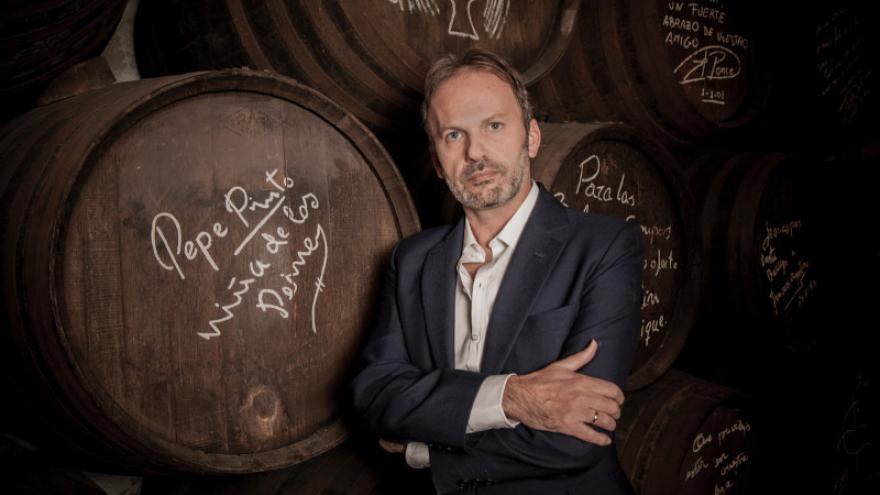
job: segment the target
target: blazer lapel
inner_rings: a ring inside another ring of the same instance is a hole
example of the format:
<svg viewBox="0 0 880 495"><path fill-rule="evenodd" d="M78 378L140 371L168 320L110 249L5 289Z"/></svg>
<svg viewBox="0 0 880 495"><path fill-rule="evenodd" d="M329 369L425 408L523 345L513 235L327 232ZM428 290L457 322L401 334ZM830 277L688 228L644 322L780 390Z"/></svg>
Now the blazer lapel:
<svg viewBox="0 0 880 495"><path fill-rule="evenodd" d="M461 253L464 229L464 220L460 219L445 238L427 253L421 280L422 305L425 316L425 326L432 355L437 366L442 369L454 369L454 305L457 276L456 265Z"/></svg>
<svg viewBox="0 0 880 495"><path fill-rule="evenodd" d="M563 208L553 196L541 189L539 198L518 242L497 295L487 330L485 347L481 371L490 374L498 374L507 358L527 317L531 311L533 304L557 260L568 238L568 221Z"/></svg>

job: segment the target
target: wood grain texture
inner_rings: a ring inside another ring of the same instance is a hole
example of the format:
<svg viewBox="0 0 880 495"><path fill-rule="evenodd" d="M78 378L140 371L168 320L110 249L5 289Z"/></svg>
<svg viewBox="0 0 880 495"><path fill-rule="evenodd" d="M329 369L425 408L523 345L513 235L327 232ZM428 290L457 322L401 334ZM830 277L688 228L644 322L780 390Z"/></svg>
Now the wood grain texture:
<svg viewBox="0 0 880 495"><path fill-rule="evenodd" d="M759 77L761 62L757 55L761 41L758 36L755 13L744 4L719 4L708 0L695 2L671 2L656 0L632 0L623 2L602 0L586 4L580 11L572 40L562 59L549 74L532 87L538 106L552 121L621 121L637 127L668 146L681 147L711 140L726 129L742 127L754 118L766 96L763 84Z"/></svg>
<svg viewBox="0 0 880 495"><path fill-rule="evenodd" d="M139 65L145 74L159 75L190 70L246 66L273 70L297 78L318 89L372 127L383 130L418 125L418 109L426 72L433 60L449 52L460 53L473 46L489 49L507 58L530 82L539 79L554 66L568 46L580 0L562 0L523 2L504 0L365 0L338 2L315 2L299 0L192 2L168 0L143 5L138 21Z"/></svg>
<svg viewBox="0 0 880 495"><path fill-rule="evenodd" d="M18 161L9 163L3 200L3 279L10 334L38 393L49 399L51 413L84 449L140 468L202 472L248 472L281 467L310 458L340 443L348 433L341 420L343 392L371 316L385 260L393 243L419 229L412 203L392 162L373 136L345 111L317 93L286 78L244 69L118 84L33 111L3 129L0 148ZM51 129L43 142L21 138L23 130Z"/></svg>
<svg viewBox="0 0 880 495"><path fill-rule="evenodd" d="M686 494L724 493L729 494L753 493L757 490L755 471L758 433L751 419L752 406L749 399L731 389L673 370L651 386L628 397L615 437L620 463L637 493L647 495L671 493Z"/></svg>
<svg viewBox="0 0 880 495"><path fill-rule="evenodd" d="M847 233L859 230L869 222L867 210L860 206L863 193L850 193L851 201L820 201L826 191L836 183L835 177L856 176L863 166L844 157L821 160L816 156L776 153L714 150L682 155L700 208L700 227L703 240L707 289L703 304L707 321L728 322L732 328L720 325L704 328L708 335L700 348L713 341L720 351L722 346L731 354L751 342L760 342L763 356L757 361L772 367L782 352L814 354L821 360L827 359L828 346L834 339L827 329L838 327L842 309L861 293L859 266L866 257L861 249L847 241ZM863 188L854 184L853 191ZM738 358L731 356L729 365Z"/></svg>
<svg viewBox="0 0 880 495"><path fill-rule="evenodd" d="M126 3L124 0L106 0L95 2L68 1L35 2L19 1L4 2L0 10L0 55L0 82L0 96L47 82L68 68L98 52L109 39L118 24Z"/></svg>

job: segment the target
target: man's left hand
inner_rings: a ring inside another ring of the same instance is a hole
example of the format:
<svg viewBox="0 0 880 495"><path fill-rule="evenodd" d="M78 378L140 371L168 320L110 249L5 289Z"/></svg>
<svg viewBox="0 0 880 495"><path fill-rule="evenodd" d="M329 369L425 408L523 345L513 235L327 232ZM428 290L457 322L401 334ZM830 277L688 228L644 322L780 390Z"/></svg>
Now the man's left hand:
<svg viewBox="0 0 880 495"><path fill-rule="evenodd" d="M502 407L507 418L517 421L533 429L562 433L603 447L611 444L610 436L598 431L594 426L613 431L620 416L620 408L624 401L623 393L616 384L594 377L584 375L577 372L595 357L598 347L597 342L593 341L585 349L568 357L557 361L537 371L524 375L515 375L510 378L504 392Z"/></svg>

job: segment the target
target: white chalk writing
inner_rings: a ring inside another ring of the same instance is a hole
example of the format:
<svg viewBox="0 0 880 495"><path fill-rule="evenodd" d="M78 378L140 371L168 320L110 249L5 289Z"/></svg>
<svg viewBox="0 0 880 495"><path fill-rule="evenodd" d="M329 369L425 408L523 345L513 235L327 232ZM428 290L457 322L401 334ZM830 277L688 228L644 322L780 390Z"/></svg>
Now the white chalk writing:
<svg viewBox="0 0 880 495"><path fill-rule="evenodd" d="M697 85L695 90L686 92L687 97L701 104L717 106L727 105L729 95L737 92L728 90L720 82L738 77L743 71L742 55L749 47L749 38L733 31L737 26L736 20L732 22L728 6L714 0L698 2L668 2L666 11L660 13L659 22L663 43L682 57L680 62L672 72L679 77L679 83L683 85Z"/></svg>
<svg viewBox="0 0 880 495"><path fill-rule="evenodd" d="M733 481L729 480L724 480L724 483L720 486L716 484L714 486L714 495L725 495L728 491L734 487Z"/></svg>
<svg viewBox="0 0 880 495"><path fill-rule="evenodd" d="M239 287L238 291L233 292L234 302L221 306L217 303L213 304L217 307L220 307L225 314L222 318L209 320L209 326L213 332L198 332L197 335L207 340L222 335L218 326L219 324L233 319L235 315L231 310L241 304L244 295L249 291L250 287L256 280L252 278L248 278L240 281L238 281ZM232 277L226 289L230 291L237 281L236 277Z"/></svg>
<svg viewBox="0 0 880 495"><path fill-rule="evenodd" d="M434 0L389 0L391 4L397 4L401 11L405 11L405 5L409 12L416 10L422 13L432 15L438 15L440 11Z"/></svg>
<svg viewBox="0 0 880 495"><path fill-rule="evenodd" d="M872 89L876 87L875 65L871 61L874 54L870 44L865 43L870 36L862 18L856 11L845 8L840 8L832 13L827 19L816 26L816 70L822 84L820 93L836 111L841 124L851 124L860 117L862 109L869 108L872 101Z"/></svg>
<svg viewBox="0 0 880 495"><path fill-rule="evenodd" d="M643 319L641 321L640 336L643 341L647 348L650 344L652 334L658 333L665 327L666 323L664 315L660 314L659 318L647 320Z"/></svg>
<svg viewBox="0 0 880 495"><path fill-rule="evenodd" d="M213 239L212 235L206 231L199 232L193 241L182 241L182 232L180 222L173 214L166 212L161 212L153 218L151 230L151 240L154 256L161 267L167 270L176 270L181 279L186 278L178 260L182 250L186 259L191 261L196 259L200 253L215 271L220 271L210 252ZM219 223L213 223L213 234L218 237L225 237L229 231ZM174 227L174 243L169 243L168 238L161 225L169 223ZM160 245L163 252L160 255Z"/></svg>
<svg viewBox="0 0 880 495"><path fill-rule="evenodd" d="M694 439L692 446L692 451L695 453L699 452L705 444L711 443L713 439L712 434L705 435L702 433L698 433Z"/></svg>
<svg viewBox="0 0 880 495"><path fill-rule="evenodd" d="M647 241L652 244L655 242L655 238L659 238L663 240L670 240L672 233L672 226L670 225L665 226L649 225L643 225L640 226Z"/></svg>
<svg viewBox="0 0 880 495"><path fill-rule="evenodd" d="M318 251L322 251L320 271L315 279L311 307L311 331L317 334L316 307L318 298L325 286L324 280L329 250L326 233L320 223L316 223L315 236L302 239L302 248L296 251L294 260L286 270L282 263L253 258L247 264L249 274L230 277L223 296L213 305L222 312L219 316L208 321L209 330L195 333L201 338L209 340L222 334L221 325L232 325L237 309L248 299L253 298L255 307L264 313L271 312L284 319L290 318L290 312L286 305L292 301L299 288L297 281L309 259ZM265 172L265 182L272 188L267 192L252 192L238 185L229 188L223 196L223 204L226 212L232 215L232 222L247 232L234 250L232 260L239 256L253 239L261 239L265 254L275 257L293 242L291 226L303 225L320 206L317 196L311 192L303 193L296 208L287 206L288 198L295 181L289 177L278 177L278 169ZM203 259L213 271L220 272L221 268L213 251L216 240L229 236L229 227L222 222L214 222L209 229L198 231L190 241L184 235L185 230L177 216L164 210L153 217L151 239L153 254L160 268L167 271L175 271L181 280L188 279L184 261L191 263ZM279 276L283 282L280 287L254 287L269 282L269 271L274 267L281 270ZM280 210L279 218L291 222L286 226L266 227Z"/></svg>
<svg viewBox="0 0 880 495"><path fill-rule="evenodd" d="M802 228L802 221L798 220L794 220L779 226L771 227L768 221L765 225L766 234L762 242L762 249L769 249L771 246L771 241L783 235L790 237L794 236L796 230Z"/></svg>
<svg viewBox="0 0 880 495"><path fill-rule="evenodd" d="M304 249L297 251L296 258L291 264L291 272L278 274L287 284L280 288L281 294L276 290L269 288L262 289L259 293L257 307L264 312L270 309L275 311L283 318L288 318L289 314L284 305L285 299L290 302L298 290L298 286L295 280L300 274L300 269L311 255L323 246L323 258L320 273L314 282L316 288L311 307L313 333L317 333L314 314L315 306L318 296L324 289L324 275L326 267L328 250L326 236L322 226L318 223L316 232L313 238L306 237L303 242ZM266 297L271 298L272 303L266 301Z"/></svg>
<svg viewBox="0 0 880 495"><path fill-rule="evenodd" d="M761 244L761 251L759 255L759 262L770 285L768 296L775 315L779 316L790 309L791 305L796 303L798 308L802 308L810 295L818 286L817 281L809 277L810 263L809 259L805 259L803 254L799 255L797 250L791 247L784 253L779 252L780 246L776 243L785 240L790 244L795 242L797 235L803 228L803 222L799 220L795 220L772 226L769 222L765 222L765 234Z"/></svg>
<svg viewBox="0 0 880 495"><path fill-rule="evenodd" d="M651 290L647 289L642 284L643 294L643 300L642 304L641 309L644 309L650 306L659 305L660 303L660 298L656 293Z"/></svg>
<svg viewBox="0 0 880 495"><path fill-rule="evenodd" d="M685 476L686 481L695 478L699 473L705 469L709 468L708 464L706 464L702 457L698 457L694 465L691 469L686 472L686 478Z"/></svg>
<svg viewBox="0 0 880 495"><path fill-rule="evenodd" d="M676 74L682 73L680 84L688 84L705 81L729 79L737 77L741 71L741 62L738 55L730 49L719 45L711 45L700 48L688 56L672 72Z"/></svg>
<svg viewBox="0 0 880 495"><path fill-rule="evenodd" d="M672 270L678 270L679 266L678 261L674 259L672 251L670 250L668 256L663 256L660 249L657 249L656 253L656 257L652 257L650 260L646 258L644 261L643 268L647 271L649 270L655 277L660 275L661 271Z"/></svg>
<svg viewBox="0 0 880 495"><path fill-rule="evenodd" d="M449 20L447 28L447 34L456 37L466 38L476 41L481 39L475 22L472 7L476 0L449 0ZM482 24L483 32L491 39L499 39L508 18L511 0L486 0L482 13ZM441 11L435 0L389 0L389 2L398 6L401 11L414 12L435 17L441 15Z"/></svg>
<svg viewBox="0 0 880 495"><path fill-rule="evenodd" d="M722 476L726 476L729 471L737 469L741 465L749 460L749 456L743 452L741 452L736 455L736 457L727 464L720 468L719 472Z"/></svg>
<svg viewBox="0 0 880 495"><path fill-rule="evenodd" d="M698 457L689 454L688 459L694 459L691 467L684 472L684 481L688 482L693 480L702 473L715 483L716 490L720 489L724 493L734 487L736 483L737 469L749 460L749 456L743 448L750 443L742 439L729 445L725 448L722 444L724 438L736 433L747 434L752 427L741 419L737 419L734 423L714 434L710 433L698 432L694 437L691 444L691 452Z"/></svg>
<svg viewBox="0 0 880 495"><path fill-rule="evenodd" d="M603 202L617 201L621 204L629 206L635 206L636 202L635 196L625 189L625 184L626 174L622 173L618 183L616 189L599 183L596 180L602 170L602 160L596 155L589 156L578 164L579 176L575 191L575 194L580 194L582 189L585 196L589 199L594 199Z"/></svg>
<svg viewBox="0 0 880 495"><path fill-rule="evenodd" d="M726 437L734 433L740 433L745 434L751 431L752 427L749 423L745 422L741 419L738 420L730 426L719 431L717 436L719 443L723 443Z"/></svg>
<svg viewBox="0 0 880 495"><path fill-rule="evenodd" d="M715 8L702 6L695 2L692 2L688 4L692 16L712 20L719 24L723 24L727 15L725 11Z"/></svg>

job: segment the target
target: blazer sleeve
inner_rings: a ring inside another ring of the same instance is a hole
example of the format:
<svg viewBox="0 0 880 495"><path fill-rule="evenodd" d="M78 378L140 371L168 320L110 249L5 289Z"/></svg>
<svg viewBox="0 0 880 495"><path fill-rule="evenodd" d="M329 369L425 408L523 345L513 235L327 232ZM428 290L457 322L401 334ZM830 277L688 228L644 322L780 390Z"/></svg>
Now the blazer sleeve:
<svg viewBox="0 0 880 495"><path fill-rule="evenodd" d="M638 341L642 292L641 286L644 258L644 238L638 225L629 223L621 229L609 246L581 294L579 313L564 344L560 358L568 356L584 348L592 338L598 341L599 346L596 358L578 372L615 382L622 389L631 367ZM469 435L464 449L455 451L443 448L431 448L430 453L433 477L440 491L454 490L462 480L488 480L496 482L550 476L567 472L581 472L599 463L603 456L612 455L613 444L607 447L597 446L567 435L536 430L520 425L513 429L496 429Z"/></svg>
<svg viewBox="0 0 880 495"><path fill-rule="evenodd" d="M400 442L416 441L453 447L463 448L466 440L466 429L471 407L485 374L451 369L422 369L414 364L407 350L398 307L398 246L392 252L390 265L386 273L375 324L362 355L363 367L352 383L352 393L355 410L364 421L366 429L384 439Z"/></svg>

